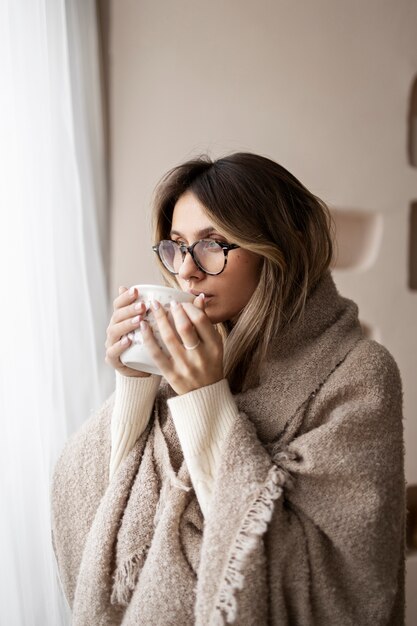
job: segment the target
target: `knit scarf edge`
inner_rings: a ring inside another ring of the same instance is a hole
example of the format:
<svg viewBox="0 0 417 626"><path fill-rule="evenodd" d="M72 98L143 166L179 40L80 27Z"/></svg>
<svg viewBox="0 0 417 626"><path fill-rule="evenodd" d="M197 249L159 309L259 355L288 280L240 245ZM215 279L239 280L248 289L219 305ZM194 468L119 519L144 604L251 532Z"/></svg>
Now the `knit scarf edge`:
<svg viewBox="0 0 417 626"><path fill-rule="evenodd" d="M114 583L111 598L111 604L117 605L128 606L132 593L135 588L140 570L143 564L150 546L146 545L141 551L125 561L118 569L114 577Z"/></svg>
<svg viewBox="0 0 417 626"><path fill-rule="evenodd" d="M274 465L270 469L262 489L247 511L236 537L225 570L210 624L217 626L234 623L237 616L237 602L236 593L243 588L244 580L244 569L251 554L256 547L260 539L265 532L272 517L275 502L283 492L283 487L288 478L288 474L282 469Z"/></svg>

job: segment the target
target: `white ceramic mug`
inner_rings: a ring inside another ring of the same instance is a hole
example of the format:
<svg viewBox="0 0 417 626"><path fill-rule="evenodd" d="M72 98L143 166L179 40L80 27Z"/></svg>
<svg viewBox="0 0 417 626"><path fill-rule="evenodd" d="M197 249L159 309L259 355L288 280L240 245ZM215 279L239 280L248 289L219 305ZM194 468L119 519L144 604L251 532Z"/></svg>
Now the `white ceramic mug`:
<svg viewBox="0 0 417 626"><path fill-rule="evenodd" d="M144 302L147 310L144 319L148 322L152 329L155 337L163 351L168 354L167 349L161 338L157 325L150 307L152 300L157 300L165 309L168 313L168 318L174 328L173 320L170 309L170 302L174 300L178 302L192 302L196 299L194 295L179 290L164 286L156 285L134 285L139 295L136 302ZM121 354L120 359L123 364L133 369L155 374L161 374L145 347L140 329L136 329L127 335L133 343Z"/></svg>

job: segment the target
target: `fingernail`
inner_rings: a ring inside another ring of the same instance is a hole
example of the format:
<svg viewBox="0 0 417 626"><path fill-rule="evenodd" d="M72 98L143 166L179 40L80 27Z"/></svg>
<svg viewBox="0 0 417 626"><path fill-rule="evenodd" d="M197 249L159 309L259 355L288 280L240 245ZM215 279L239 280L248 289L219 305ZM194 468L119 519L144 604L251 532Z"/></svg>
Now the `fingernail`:
<svg viewBox="0 0 417 626"><path fill-rule="evenodd" d="M131 322L133 325L138 323L140 319L140 316L139 315L132 318Z"/></svg>
<svg viewBox="0 0 417 626"><path fill-rule="evenodd" d="M129 338L127 336L123 336L122 340L121 338L121 343L122 345L126 345L129 341Z"/></svg>
<svg viewBox="0 0 417 626"><path fill-rule="evenodd" d="M143 304L143 302L138 302L140 303L135 303L134 308L136 310L140 310L142 308Z"/></svg>
<svg viewBox="0 0 417 626"><path fill-rule="evenodd" d="M135 292L135 288L133 287L132 286L129 290L129 295L132 295L130 296L134 295Z"/></svg>
<svg viewBox="0 0 417 626"><path fill-rule="evenodd" d="M170 305L172 309L178 309L179 307L179 303L177 301L173 300L171 300Z"/></svg>
<svg viewBox="0 0 417 626"><path fill-rule="evenodd" d="M140 328L142 332L146 332L148 330L148 326L146 322L142 321L141 320L140 327Z"/></svg>
<svg viewBox="0 0 417 626"><path fill-rule="evenodd" d="M160 307L160 305L158 301L154 300L151 302L151 306L153 310L158 310Z"/></svg>

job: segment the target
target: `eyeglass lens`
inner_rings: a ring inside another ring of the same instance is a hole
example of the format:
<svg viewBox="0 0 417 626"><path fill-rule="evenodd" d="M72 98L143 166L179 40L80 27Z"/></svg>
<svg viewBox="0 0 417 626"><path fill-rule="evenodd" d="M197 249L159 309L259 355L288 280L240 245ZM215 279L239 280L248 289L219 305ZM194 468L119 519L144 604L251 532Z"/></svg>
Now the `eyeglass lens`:
<svg viewBox="0 0 417 626"><path fill-rule="evenodd" d="M195 246L193 250L194 258L203 270L210 273L218 273L222 271L225 261L224 253L222 247L216 242L212 240L201 240ZM160 242L159 251L161 259L169 271L177 274L183 261L183 256L179 244L172 241L167 240Z"/></svg>

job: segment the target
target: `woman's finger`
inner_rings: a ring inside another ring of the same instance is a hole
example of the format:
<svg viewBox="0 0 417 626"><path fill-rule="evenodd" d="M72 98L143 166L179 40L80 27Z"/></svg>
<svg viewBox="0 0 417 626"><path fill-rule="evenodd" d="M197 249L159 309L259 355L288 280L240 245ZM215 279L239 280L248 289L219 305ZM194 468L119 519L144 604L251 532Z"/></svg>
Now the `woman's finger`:
<svg viewBox="0 0 417 626"><path fill-rule="evenodd" d="M125 334L122 338L109 347L106 351L105 362L117 369L120 367L120 357L123 352L131 345L131 340Z"/></svg>
<svg viewBox="0 0 417 626"><path fill-rule="evenodd" d="M167 313L162 305L157 301L153 301L151 304L151 309L163 342L174 359L181 355L182 351L182 345L174 328L168 318Z"/></svg>
<svg viewBox="0 0 417 626"><path fill-rule="evenodd" d="M135 301L138 297L138 291L134 286L129 289L123 287L119 287L119 294L113 301L113 306L114 310L119 309L130 304ZM126 289L121 293L120 294L121 289Z"/></svg>
<svg viewBox="0 0 417 626"><path fill-rule="evenodd" d="M106 351L105 362L125 376L132 377L148 377L151 375L146 372L136 370L124 365L120 360L121 355L132 343L130 339L125 335L122 339L117 342Z"/></svg>
<svg viewBox="0 0 417 626"><path fill-rule="evenodd" d="M185 312L181 304L171 300L171 312L175 325L176 330L184 347L190 347L197 346L201 341L195 327L192 323L189 317Z"/></svg>
<svg viewBox="0 0 417 626"><path fill-rule="evenodd" d="M182 307L185 312L194 326L200 338L203 342L208 343L211 341L221 339L219 334L204 311L191 303L182 303Z"/></svg>
<svg viewBox="0 0 417 626"><path fill-rule="evenodd" d="M204 311L205 309L205 298L204 294L201 294L195 298L192 304L199 309Z"/></svg>
<svg viewBox="0 0 417 626"><path fill-rule="evenodd" d="M144 302L135 302L114 310L111 320L111 324L116 324L131 318L139 314L144 316L146 312L146 306Z"/></svg>
<svg viewBox="0 0 417 626"><path fill-rule="evenodd" d="M118 341L119 341L122 336L127 334L139 328L141 322L143 318L143 315L137 315L133 317L116 324L112 323L108 326L107 331L107 335L106 348L109 347Z"/></svg>
<svg viewBox="0 0 417 626"><path fill-rule="evenodd" d="M132 345L133 337L132 332L138 328L142 319L146 312L146 307L143 302L136 302L138 295L137 289L133 287L129 289L121 285L118 290L119 296L113 301L114 309L113 314L107 329L105 362L124 375L131 377L146 377L150 375L149 373L141 372L126 366L122 363L120 358L122 353Z"/></svg>
<svg viewBox="0 0 417 626"><path fill-rule="evenodd" d="M164 353L156 339L149 323L145 321L142 321L140 327L144 344L149 354L163 375L171 369L172 362L170 358Z"/></svg>

